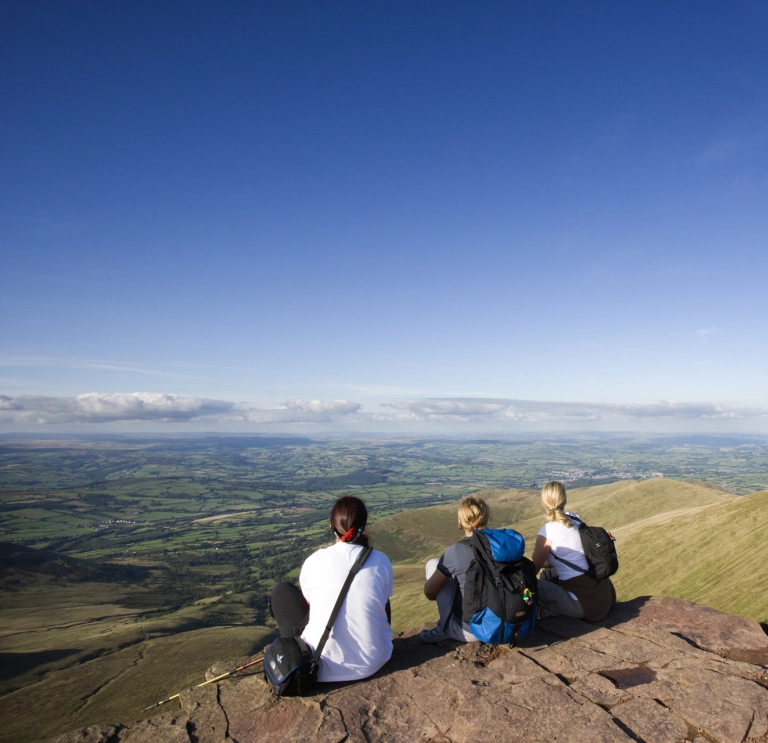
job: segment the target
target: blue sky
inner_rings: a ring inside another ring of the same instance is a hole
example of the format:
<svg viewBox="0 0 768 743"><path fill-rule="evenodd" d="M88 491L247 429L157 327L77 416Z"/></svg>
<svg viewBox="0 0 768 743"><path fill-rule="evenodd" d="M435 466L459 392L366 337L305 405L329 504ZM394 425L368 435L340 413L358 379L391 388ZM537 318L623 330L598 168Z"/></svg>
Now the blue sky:
<svg viewBox="0 0 768 743"><path fill-rule="evenodd" d="M0 12L0 430L186 430L449 431L573 427L630 430L768 430L766 287L768 256L768 5L764 2L258 2L6 2Z"/></svg>

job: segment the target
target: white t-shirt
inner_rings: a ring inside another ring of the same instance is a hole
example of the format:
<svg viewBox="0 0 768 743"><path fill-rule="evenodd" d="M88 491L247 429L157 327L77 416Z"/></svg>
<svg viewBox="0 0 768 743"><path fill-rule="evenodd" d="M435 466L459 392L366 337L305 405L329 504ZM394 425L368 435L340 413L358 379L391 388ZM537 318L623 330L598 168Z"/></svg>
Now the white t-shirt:
<svg viewBox="0 0 768 743"><path fill-rule="evenodd" d="M578 527L576 521L574 526L567 527L557 522L547 522L541 529L537 535L545 537L551 544L550 551L556 557L561 557L584 569L588 569L588 564L584 554ZM559 580L566 580L583 574L555 559L550 559L550 565L557 568ZM575 514L567 513L566 515L579 519Z"/></svg>
<svg viewBox="0 0 768 743"><path fill-rule="evenodd" d="M392 655L392 631L386 616L385 606L393 591L393 573L391 563L385 554L374 550L354 579L324 647L320 661L318 679L323 682L355 680L368 677L380 669ZM362 549L360 545L339 542L311 554L303 564L299 578L301 590L310 607L309 621L301 636L314 649L319 642L348 573Z"/></svg>

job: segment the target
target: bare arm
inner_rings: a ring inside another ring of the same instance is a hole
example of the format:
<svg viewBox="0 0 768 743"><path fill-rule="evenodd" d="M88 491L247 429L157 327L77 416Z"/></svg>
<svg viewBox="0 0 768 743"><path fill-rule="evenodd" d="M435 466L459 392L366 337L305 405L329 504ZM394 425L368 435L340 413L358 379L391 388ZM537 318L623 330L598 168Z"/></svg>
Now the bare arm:
<svg viewBox="0 0 768 743"><path fill-rule="evenodd" d="M536 539L534 550L531 558L535 566L537 571L546 565L549 554L550 553L551 543L546 537L539 535Z"/></svg>
<svg viewBox="0 0 768 743"><path fill-rule="evenodd" d="M440 570L436 570L426 581L424 587L424 594L430 601L434 601L438 593L445 583L447 578Z"/></svg>

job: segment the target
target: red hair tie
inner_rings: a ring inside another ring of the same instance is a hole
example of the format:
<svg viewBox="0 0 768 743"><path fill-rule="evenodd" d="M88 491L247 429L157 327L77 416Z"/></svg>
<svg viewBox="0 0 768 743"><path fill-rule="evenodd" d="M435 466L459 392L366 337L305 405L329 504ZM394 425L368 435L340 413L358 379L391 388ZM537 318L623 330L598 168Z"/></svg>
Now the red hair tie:
<svg viewBox="0 0 768 743"><path fill-rule="evenodd" d="M362 531L362 529L352 527L341 537L341 542L354 542L358 537Z"/></svg>

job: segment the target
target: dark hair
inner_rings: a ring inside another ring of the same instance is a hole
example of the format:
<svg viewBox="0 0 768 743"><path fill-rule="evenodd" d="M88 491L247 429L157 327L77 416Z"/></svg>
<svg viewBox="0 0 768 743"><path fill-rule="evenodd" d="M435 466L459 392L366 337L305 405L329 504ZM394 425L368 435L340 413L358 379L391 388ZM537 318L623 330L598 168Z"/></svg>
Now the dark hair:
<svg viewBox="0 0 768 743"><path fill-rule="evenodd" d="M366 527L368 514L366 506L362 500L354 496L343 496L336 501L330 516L330 528L337 537L342 538L349 530L354 529L360 530L357 535L347 541L356 544L367 546L369 542L368 536L364 532Z"/></svg>

